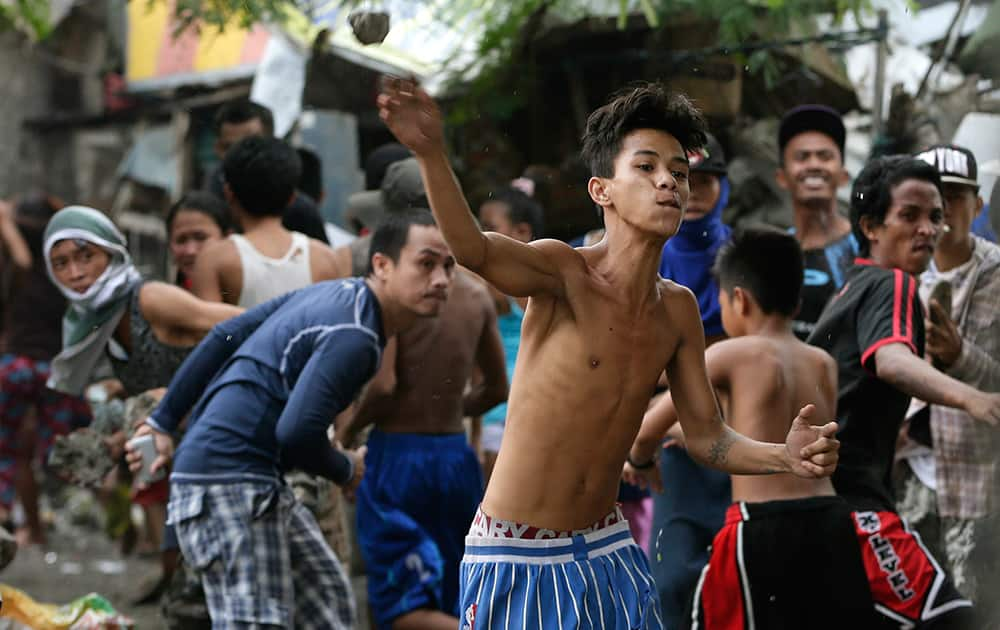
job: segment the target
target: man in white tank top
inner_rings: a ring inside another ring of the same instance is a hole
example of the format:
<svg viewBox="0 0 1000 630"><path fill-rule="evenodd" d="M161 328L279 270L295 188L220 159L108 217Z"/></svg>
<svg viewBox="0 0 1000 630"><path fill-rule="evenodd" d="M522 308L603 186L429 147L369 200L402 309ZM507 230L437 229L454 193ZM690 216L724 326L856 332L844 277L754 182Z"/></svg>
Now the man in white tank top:
<svg viewBox="0 0 1000 630"><path fill-rule="evenodd" d="M256 136L243 139L229 150L223 164L226 197L235 218L244 232L205 247L199 255L192 276L192 291L204 300L220 301L248 308L277 296L322 280L346 277L350 270L340 268L332 250L323 243L284 228L282 224L283 211L293 196L301 168L299 157L290 146L278 139Z"/></svg>
<svg viewBox="0 0 1000 630"><path fill-rule="evenodd" d="M349 268L341 272L330 247L301 233L289 231L282 226L282 211L294 192L300 171L299 155L283 141L264 137L251 137L240 141L227 152L223 167L226 197L234 216L244 232L205 246L198 257L192 279L194 293L205 300L222 301L249 309L276 297L319 281L349 276ZM328 543L346 567L350 564L350 548L346 538L347 519L340 501L340 493L328 480L292 470L285 478L300 500L314 515Z"/></svg>

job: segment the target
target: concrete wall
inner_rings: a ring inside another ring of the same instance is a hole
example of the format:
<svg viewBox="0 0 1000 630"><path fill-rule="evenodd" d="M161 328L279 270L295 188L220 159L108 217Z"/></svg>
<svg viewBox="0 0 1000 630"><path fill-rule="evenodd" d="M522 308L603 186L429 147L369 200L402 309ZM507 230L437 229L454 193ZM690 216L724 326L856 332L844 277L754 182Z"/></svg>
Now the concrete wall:
<svg viewBox="0 0 1000 630"><path fill-rule="evenodd" d="M42 166L30 137L21 127L25 118L41 116L47 111L49 71L32 47L21 35L11 32L0 32L0 147L0 197L6 197L41 184Z"/></svg>

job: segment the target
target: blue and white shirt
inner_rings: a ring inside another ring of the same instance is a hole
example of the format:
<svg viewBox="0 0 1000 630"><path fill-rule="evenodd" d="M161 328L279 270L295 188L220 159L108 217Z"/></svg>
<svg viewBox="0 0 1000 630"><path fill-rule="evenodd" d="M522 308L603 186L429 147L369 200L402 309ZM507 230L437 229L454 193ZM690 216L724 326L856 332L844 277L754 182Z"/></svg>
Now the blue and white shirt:
<svg viewBox="0 0 1000 630"><path fill-rule="evenodd" d="M162 432L174 433L184 416L193 408L187 433L176 454L170 481L176 483L223 483L278 480L282 471L293 467L343 483L354 475L350 459L331 446L326 431L337 414L348 406L377 369L385 343L379 301L363 279L353 278L319 283L268 301L230 320L218 324L194 350L172 379L166 395L147 422Z"/></svg>

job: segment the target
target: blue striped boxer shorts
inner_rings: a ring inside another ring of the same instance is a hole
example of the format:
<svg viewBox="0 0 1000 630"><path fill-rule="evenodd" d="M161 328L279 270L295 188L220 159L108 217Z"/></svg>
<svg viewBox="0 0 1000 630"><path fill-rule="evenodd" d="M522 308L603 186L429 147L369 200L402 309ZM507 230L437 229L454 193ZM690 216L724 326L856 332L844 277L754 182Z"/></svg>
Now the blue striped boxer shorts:
<svg viewBox="0 0 1000 630"><path fill-rule="evenodd" d="M461 567L461 629L466 630L498 629L591 630L662 629L657 591L645 555L632 538L626 520L607 527L565 538L532 539L487 537L470 534L466 539L466 551Z"/></svg>

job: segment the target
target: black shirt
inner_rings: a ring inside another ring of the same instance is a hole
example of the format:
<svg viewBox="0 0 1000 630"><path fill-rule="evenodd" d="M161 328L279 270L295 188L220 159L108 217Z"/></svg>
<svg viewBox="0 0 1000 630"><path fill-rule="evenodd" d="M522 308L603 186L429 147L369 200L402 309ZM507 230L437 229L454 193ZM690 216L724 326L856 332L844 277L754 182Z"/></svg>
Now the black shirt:
<svg viewBox="0 0 1000 630"><path fill-rule="evenodd" d="M801 308L792 323L793 332L801 339L805 340L809 336L830 300L845 283L847 272L851 269L854 259L858 252L857 242L853 234L849 234L821 248L803 251L805 269L801 300Z"/></svg>
<svg viewBox="0 0 1000 630"><path fill-rule="evenodd" d="M839 380L837 413L840 426L838 437L841 443L839 464L832 478L835 488L856 510L895 510L891 474L897 435L910 402L911 397L876 377L875 353L878 348L891 343L905 343L917 356L922 356L924 349L923 313L917 290L920 282L902 270L877 267L870 260L857 259L846 277L846 283L824 312L808 340L810 344L825 349L837 361Z"/></svg>

